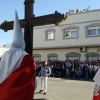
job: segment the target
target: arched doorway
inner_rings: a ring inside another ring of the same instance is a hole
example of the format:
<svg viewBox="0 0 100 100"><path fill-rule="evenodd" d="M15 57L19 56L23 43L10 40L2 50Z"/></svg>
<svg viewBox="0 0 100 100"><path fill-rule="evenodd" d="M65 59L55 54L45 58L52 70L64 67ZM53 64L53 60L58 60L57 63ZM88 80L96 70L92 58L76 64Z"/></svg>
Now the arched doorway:
<svg viewBox="0 0 100 100"><path fill-rule="evenodd" d="M69 52L71 53L67 53L66 56L65 54L66 60L70 60L75 61L75 60L80 61L81 54L80 54L76 52Z"/></svg>
<svg viewBox="0 0 100 100"><path fill-rule="evenodd" d="M53 53L47 55L49 61L50 60L57 60L58 56L57 54Z"/></svg>

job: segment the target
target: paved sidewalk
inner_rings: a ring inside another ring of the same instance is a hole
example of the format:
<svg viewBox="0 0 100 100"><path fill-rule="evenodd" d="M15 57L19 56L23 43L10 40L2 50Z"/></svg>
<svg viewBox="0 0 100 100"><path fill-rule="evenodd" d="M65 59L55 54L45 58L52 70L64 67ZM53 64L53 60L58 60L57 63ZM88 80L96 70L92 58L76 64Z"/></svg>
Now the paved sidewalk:
<svg viewBox="0 0 100 100"><path fill-rule="evenodd" d="M41 88L40 79L41 78L37 78L38 80L38 86L35 92L35 94L34 98L38 100L44 100L42 99L47 100L92 100L92 97L94 86L95 83L90 81L72 80L63 79L57 78L48 78L48 85L47 94L45 95L43 95L43 93L38 94L40 93L38 93Z"/></svg>

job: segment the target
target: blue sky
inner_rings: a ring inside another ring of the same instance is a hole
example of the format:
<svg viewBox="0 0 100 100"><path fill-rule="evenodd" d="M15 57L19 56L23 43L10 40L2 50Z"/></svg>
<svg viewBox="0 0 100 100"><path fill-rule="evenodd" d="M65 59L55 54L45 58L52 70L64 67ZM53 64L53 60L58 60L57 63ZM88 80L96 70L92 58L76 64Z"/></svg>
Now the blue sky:
<svg viewBox="0 0 100 100"><path fill-rule="evenodd" d="M77 9L81 10L85 9L89 6L90 6L90 10L96 9L100 9L100 0L35 0L34 8L34 12L35 16L39 16L53 13L56 11L60 12L61 13L65 13L69 11L69 9L75 10ZM19 19L23 19L24 17L24 3L23 5L24 0L0 0L0 24L5 20L10 21L14 20L14 12L16 9L18 14L19 18ZM13 31L4 32L3 30L0 30L0 44L2 44L11 43L12 41L12 37Z"/></svg>

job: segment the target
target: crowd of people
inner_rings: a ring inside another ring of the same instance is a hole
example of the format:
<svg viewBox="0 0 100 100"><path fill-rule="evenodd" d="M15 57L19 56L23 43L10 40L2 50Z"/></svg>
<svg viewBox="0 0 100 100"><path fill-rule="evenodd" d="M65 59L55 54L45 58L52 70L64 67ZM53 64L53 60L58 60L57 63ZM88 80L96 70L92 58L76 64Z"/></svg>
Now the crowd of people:
<svg viewBox="0 0 100 100"><path fill-rule="evenodd" d="M98 62L89 62L83 61L85 62L72 61L68 60L62 61L57 60L59 61L48 61L48 66L51 70L51 73L49 77L56 77L58 78L63 77L75 79L84 79L93 78L98 70L99 68L100 63ZM43 62L45 61L40 61L42 62L36 62L36 73L37 77L40 71L43 66Z"/></svg>

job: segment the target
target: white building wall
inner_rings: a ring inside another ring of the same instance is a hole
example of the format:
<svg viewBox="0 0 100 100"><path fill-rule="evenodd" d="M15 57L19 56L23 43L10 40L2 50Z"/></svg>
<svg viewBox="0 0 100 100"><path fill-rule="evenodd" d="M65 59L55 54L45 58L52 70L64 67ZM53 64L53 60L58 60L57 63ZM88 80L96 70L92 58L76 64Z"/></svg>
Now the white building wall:
<svg viewBox="0 0 100 100"><path fill-rule="evenodd" d="M65 47L81 45L88 45L99 44L99 37L93 38L95 37L87 38L86 39L85 29L84 27L90 24L100 23L100 10L96 11L93 11L76 14L70 15L68 15L68 19L67 19L61 23L61 24L57 26L53 25L48 25L39 27L35 27L34 30L34 36L33 34L34 38L33 43L34 48L49 47L65 46ZM71 27L69 26L75 26L79 27L79 32L78 36L79 34L78 38L74 39L63 39L63 29L67 27ZM56 30L55 35L55 40L49 41L45 41L45 30L47 30L48 29L54 29ZM93 42L94 41L96 42Z"/></svg>
<svg viewBox="0 0 100 100"><path fill-rule="evenodd" d="M68 17L69 18L65 21L60 24L67 24L65 23L69 24L73 23L86 22L91 21L89 22L93 21L100 20L99 17L100 19L100 9L98 10L91 11L93 10L90 11L77 13L73 14L69 14Z"/></svg>
<svg viewBox="0 0 100 100"><path fill-rule="evenodd" d="M8 50L10 49L8 48L4 48L0 47L0 57Z"/></svg>
<svg viewBox="0 0 100 100"><path fill-rule="evenodd" d="M11 45L12 44L6 44L4 45L0 45L0 57L8 50L10 49Z"/></svg>
<svg viewBox="0 0 100 100"><path fill-rule="evenodd" d="M97 48L100 47L100 39L99 35L98 37L86 37L86 32L85 27L91 24L97 25L98 23L100 26L100 10L95 10L97 11L91 11L79 13L73 14L72 15L68 15L68 19L67 19L59 24L58 26L52 25L54 24L50 25L49 25L34 27L33 42L33 54L40 54L41 56L41 61L46 60L47 62L48 58L47 55L53 53L58 55L58 60L64 60L62 61L66 60L65 54L69 53L70 52L76 52L80 54L81 54L80 61L85 61L86 59L86 53L94 52L100 54L100 50L99 49L99 53ZM71 27L74 26L79 27L79 29L78 38L72 39L64 39L63 37L63 33L64 33L63 29L67 27ZM48 29L52 29L56 30L55 35L55 40L46 41L45 34L45 30L47 30ZM79 51L79 47L80 47L82 46L86 47L86 51L85 52L81 52ZM63 47L63 49L57 49L58 48L62 47L61 48ZM52 48L50 49L45 49L47 48ZM98 45L97 47L95 46ZM54 48L56 49L52 49L53 48ZM100 60L100 55L99 58Z"/></svg>
<svg viewBox="0 0 100 100"><path fill-rule="evenodd" d="M72 39L63 39L63 34L62 29L66 27L67 26L64 26L60 28L59 26L57 27L53 27L56 31L55 36L55 40L47 41L45 41L45 35L44 31L50 27L46 28L38 29L34 29L34 39L33 44L34 48L40 47L38 48L43 47L53 47L57 46L55 47L60 46L65 46L66 47L76 45L76 46L79 45L88 45L99 44L100 38L100 37L95 37L97 38L92 37L86 38L84 26L91 24L92 23L86 23L84 24L77 24L74 26L79 26L80 27L79 31L78 38ZM94 41L96 42L93 42Z"/></svg>
<svg viewBox="0 0 100 100"><path fill-rule="evenodd" d="M48 58L47 55L53 53L58 55L57 61L58 60L62 60L62 61L66 60L65 54L66 54L70 52L76 52L80 53L78 50L78 48L73 48L75 49L71 48L69 49L60 49L46 50L33 50L33 53L36 54L40 54L41 56L41 61L46 60L47 62Z"/></svg>

